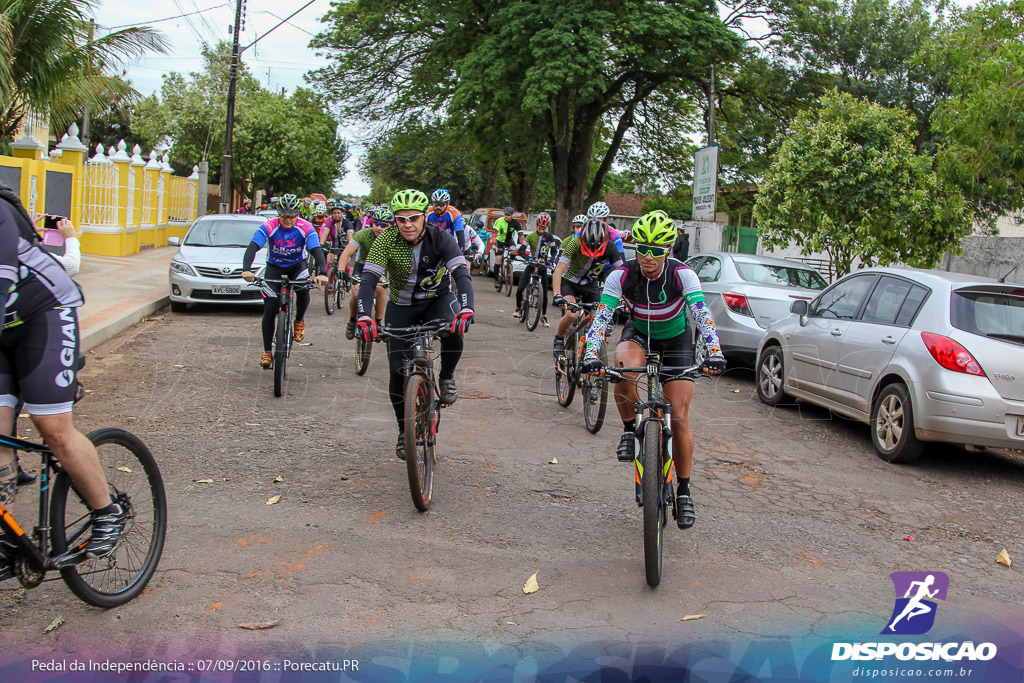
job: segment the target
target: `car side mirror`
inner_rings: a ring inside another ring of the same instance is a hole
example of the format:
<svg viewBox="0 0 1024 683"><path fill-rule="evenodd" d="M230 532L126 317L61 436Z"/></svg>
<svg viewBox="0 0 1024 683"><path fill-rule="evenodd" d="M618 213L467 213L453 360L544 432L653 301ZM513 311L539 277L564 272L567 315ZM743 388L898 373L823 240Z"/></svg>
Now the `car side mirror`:
<svg viewBox="0 0 1024 683"><path fill-rule="evenodd" d="M179 237L173 236L167 238L167 245L172 246L180 246L181 241Z"/></svg>
<svg viewBox="0 0 1024 683"><path fill-rule="evenodd" d="M797 300L792 303L790 308L790 312L801 316L805 316L808 314L809 308L808 302L805 300Z"/></svg>

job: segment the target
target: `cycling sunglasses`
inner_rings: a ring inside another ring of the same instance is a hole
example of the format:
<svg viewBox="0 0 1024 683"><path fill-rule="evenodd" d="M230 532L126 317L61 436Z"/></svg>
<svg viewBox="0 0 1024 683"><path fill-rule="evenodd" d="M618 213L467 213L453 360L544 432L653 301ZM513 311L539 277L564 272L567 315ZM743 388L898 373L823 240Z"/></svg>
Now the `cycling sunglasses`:
<svg viewBox="0 0 1024 683"><path fill-rule="evenodd" d="M374 225L378 227L381 227L386 228L390 227L394 224L393 223L382 221L374 221Z"/></svg>
<svg viewBox="0 0 1024 683"><path fill-rule="evenodd" d="M433 206L436 208L444 208L448 206L450 204L447 202L433 202Z"/></svg>
<svg viewBox="0 0 1024 683"><path fill-rule="evenodd" d="M399 225L404 224L411 224L416 223L419 219L423 217L423 214L416 214L412 216L395 216L395 220Z"/></svg>
<svg viewBox="0 0 1024 683"><path fill-rule="evenodd" d="M635 247L638 254L655 258L663 257L669 250L670 247L650 245L638 243Z"/></svg>
<svg viewBox="0 0 1024 683"><path fill-rule="evenodd" d="M298 218L298 214L281 214L280 213L279 218L283 219L288 218Z"/></svg>

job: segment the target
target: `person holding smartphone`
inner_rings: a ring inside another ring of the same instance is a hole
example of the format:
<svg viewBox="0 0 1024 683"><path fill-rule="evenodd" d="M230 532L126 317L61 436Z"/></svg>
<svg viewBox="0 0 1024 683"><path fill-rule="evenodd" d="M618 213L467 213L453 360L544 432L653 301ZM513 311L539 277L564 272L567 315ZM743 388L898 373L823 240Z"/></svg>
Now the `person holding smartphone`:
<svg viewBox="0 0 1024 683"><path fill-rule="evenodd" d="M63 238L64 250L63 255L47 249L61 264L69 275L73 277L80 271L81 261L81 248L76 229L68 218L37 213L33 217L33 223L37 229L42 228L44 236L44 244L48 244L45 239L46 231L56 231Z"/></svg>

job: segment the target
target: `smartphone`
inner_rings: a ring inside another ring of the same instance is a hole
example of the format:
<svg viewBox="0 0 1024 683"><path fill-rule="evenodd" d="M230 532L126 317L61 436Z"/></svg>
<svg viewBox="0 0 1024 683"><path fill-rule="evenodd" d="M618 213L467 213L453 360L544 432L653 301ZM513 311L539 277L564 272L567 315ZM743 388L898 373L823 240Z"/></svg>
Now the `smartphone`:
<svg viewBox="0 0 1024 683"><path fill-rule="evenodd" d="M54 215L45 215L44 218L44 226L43 226L45 230L58 230L58 222L64 219L63 217Z"/></svg>

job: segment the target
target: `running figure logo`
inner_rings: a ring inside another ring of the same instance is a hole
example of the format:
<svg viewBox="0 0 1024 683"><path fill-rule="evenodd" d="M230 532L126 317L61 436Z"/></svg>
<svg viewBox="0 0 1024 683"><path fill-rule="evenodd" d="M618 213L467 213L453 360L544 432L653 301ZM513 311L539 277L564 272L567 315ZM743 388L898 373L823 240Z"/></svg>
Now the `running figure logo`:
<svg viewBox="0 0 1024 683"><path fill-rule="evenodd" d="M946 600L949 584L949 576L942 572L932 572L895 572L890 575L894 585L896 596L895 604L892 615L888 624L881 634L920 635L931 629L934 623L937 607L935 600Z"/></svg>

